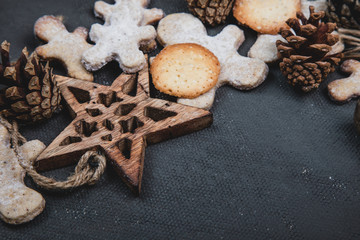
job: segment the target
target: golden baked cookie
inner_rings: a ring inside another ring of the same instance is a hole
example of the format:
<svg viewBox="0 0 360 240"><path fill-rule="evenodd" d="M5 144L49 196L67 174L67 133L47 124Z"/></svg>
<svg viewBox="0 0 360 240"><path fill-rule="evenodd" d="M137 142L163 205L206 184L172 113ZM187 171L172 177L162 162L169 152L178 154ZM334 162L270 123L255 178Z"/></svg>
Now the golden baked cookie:
<svg viewBox="0 0 360 240"><path fill-rule="evenodd" d="M167 46L156 56L151 65L151 72L154 86L160 91L167 94L182 98L195 98L207 92L216 85L220 72L220 64L216 56L206 48L197 44L189 43L184 43L182 44L176 44Z"/></svg>
<svg viewBox="0 0 360 240"><path fill-rule="evenodd" d="M281 27L287 27L285 22L290 18L296 18L296 12L301 11L301 0L236 0L233 10L233 14L236 19L242 24L246 25L256 31L260 33L271 34L277 34Z"/></svg>

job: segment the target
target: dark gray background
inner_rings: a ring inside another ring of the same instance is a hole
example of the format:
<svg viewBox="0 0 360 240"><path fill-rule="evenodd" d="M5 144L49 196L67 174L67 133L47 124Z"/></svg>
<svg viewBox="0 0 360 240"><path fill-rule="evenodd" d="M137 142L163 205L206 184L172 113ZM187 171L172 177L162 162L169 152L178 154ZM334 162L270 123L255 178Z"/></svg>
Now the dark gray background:
<svg viewBox="0 0 360 240"><path fill-rule="evenodd" d="M355 100L342 106L331 102L326 91L327 83L344 75L334 72L318 91L307 94L296 92L287 84L276 66L271 68L269 76L261 86L249 92L242 92L230 87L223 87L218 90L213 108L214 122L210 128L182 137L147 147L146 153L141 197L135 197L109 166L100 182L93 187L84 187L68 192L50 192L36 188L30 179L26 179L27 184L41 192L46 200L46 207L43 213L31 222L20 226L11 226L0 222L0 239L306 239L360 239L360 186L359 139L352 122ZM41 43L33 36L33 23L44 14L63 15L68 29L72 31L78 26L90 27L93 22L102 22L92 15L94 0L0 0L0 40L8 40L11 44L11 58L15 61L24 45L31 51ZM40 125L22 128L21 132L29 139L39 139L48 144L72 121L67 111L63 111L52 119ZM166 14L177 12L188 12L185 0L172 1L162 0L153 0L150 6L162 8ZM109 84L120 72L117 63L112 63L95 74L95 82ZM244 27L247 41L238 51L244 56L255 40L256 33ZM73 166L45 173L59 179L65 179L73 170ZM58 73L64 73L60 64L52 64ZM208 30L213 35L219 32L223 26Z"/></svg>

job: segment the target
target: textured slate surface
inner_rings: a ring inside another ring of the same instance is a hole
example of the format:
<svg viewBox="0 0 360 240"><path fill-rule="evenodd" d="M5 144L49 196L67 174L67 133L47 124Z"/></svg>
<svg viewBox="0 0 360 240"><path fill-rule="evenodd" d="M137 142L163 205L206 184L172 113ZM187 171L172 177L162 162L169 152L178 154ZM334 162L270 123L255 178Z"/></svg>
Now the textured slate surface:
<svg viewBox="0 0 360 240"><path fill-rule="evenodd" d="M38 189L46 199L46 208L43 213L30 223L19 226L11 226L0 222L0 239L104 239L360 239L360 179L359 146L360 140L351 122L356 101L343 105L336 105L328 99L325 83L319 90L306 95L295 91L286 83L276 67L271 67L271 71L265 83L253 91L243 92L225 86L218 91L213 109L214 123L211 127L199 132L148 147L146 153L142 195L136 198L111 168L107 169L100 182L93 187L85 187L68 192L50 192ZM92 14L94 0L44 0L0 0L0 39L11 42L11 56L14 61L24 45L32 51L40 42L33 37L33 25L36 19L46 14L63 15L70 31L81 25L89 28L92 23L101 21ZM72 121L67 112L63 111L45 124L20 129L28 139L39 139L48 144ZM152 0L151 6L163 8L166 14L187 11L185 1ZM109 84L121 72L115 62L95 74L96 82ZM245 29L247 40L238 51L244 56L257 36L253 31ZM63 180L73 170L73 166L45 173ZM343 76L336 72L330 76L328 82ZM53 64L57 73L64 73L60 64ZM213 35L221 30L222 26L208 30ZM35 187L30 179L26 179L27 185Z"/></svg>

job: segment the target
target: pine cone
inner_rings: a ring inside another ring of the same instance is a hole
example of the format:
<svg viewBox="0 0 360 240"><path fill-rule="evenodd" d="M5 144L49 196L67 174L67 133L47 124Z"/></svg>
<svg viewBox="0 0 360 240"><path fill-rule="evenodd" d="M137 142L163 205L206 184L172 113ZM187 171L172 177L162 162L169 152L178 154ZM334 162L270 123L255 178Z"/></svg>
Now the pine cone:
<svg viewBox="0 0 360 240"><path fill-rule="evenodd" d="M338 28L339 27L353 29L360 29L360 1L358 0L328 0L329 5L328 9L326 13L328 21L337 23Z"/></svg>
<svg viewBox="0 0 360 240"><path fill-rule="evenodd" d="M7 86L0 90L0 114L9 119L16 120L22 123L31 123L50 118L52 116L53 112L59 109L61 99L59 90L53 80L53 74L48 62L45 67L40 63L38 57L35 52L29 57L26 47L23 49L20 57L15 63L10 63L9 53L10 45L6 40L0 45L0 51L2 62L0 66L0 84Z"/></svg>
<svg viewBox="0 0 360 240"><path fill-rule="evenodd" d="M208 24L212 26L214 26L221 23L225 21L231 10L234 2L234 0L187 0L189 9L192 13L200 19L204 24Z"/></svg>
<svg viewBox="0 0 360 240"><path fill-rule="evenodd" d="M295 36L292 31L287 29L281 29L280 33L287 42L279 40L276 43L278 51L278 55L280 60L280 69L291 85L300 87L303 91L308 92L319 87L320 83L327 77L329 73L335 71L335 65L338 65L341 59L342 54L329 55L332 46L339 41L339 37L337 35L331 34L336 28L336 23L323 23L319 21L326 15L323 11L315 13L313 6L310 6L310 16L308 20L303 13L299 12L297 14L297 18L289 18L286 23L296 34Z"/></svg>

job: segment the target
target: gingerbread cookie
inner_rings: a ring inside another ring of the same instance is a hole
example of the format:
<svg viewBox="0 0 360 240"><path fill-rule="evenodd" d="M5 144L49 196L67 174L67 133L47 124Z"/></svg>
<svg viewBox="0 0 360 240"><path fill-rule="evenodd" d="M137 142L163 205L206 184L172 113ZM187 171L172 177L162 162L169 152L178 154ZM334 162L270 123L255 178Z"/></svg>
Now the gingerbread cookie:
<svg viewBox="0 0 360 240"><path fill-rule="evenodd" d="M282 27L287 27L285 23L287 19L296 17L296 12L301 10L301 0L236 0L234 5L233 12L234 17L242 24L248 26L254 30L260 33L271 34L277 34Z"/></svg>
<svg viewBox="0 0 360 240"><path fill-rule="evenodd" d="M256 58L261 60L265 62L266 63L272 63L277 61L278 59L276 43L277 40L285 41L285 40L281 35L259 34L257 39L253 46L249 49L248 56L251 58Z"/></svg>
<svg viewBox="0 0 360 240"><path fill-rule="evenodd" d="M330 96L334 101L341 102L345 102L350 100L353 98L360 96L360 62L355 60L347 60L341 65L341 69L343 72L351 74L350 77L333 81L328 86L328 91Z"/></svg>
<svg viewBox="0 0 360 240"><path fill-rule="evenodd" d="M185 98L195 98L208 91L216 85L220 71L220 64L216 56L207 49L197 44L187 43L182 44L176 44L165 47L154 59L151 65L151 72L154 86L160 91L173 96Z"/></svg>
<svg viewBox="0 0 360 240"><path fill-rule="evenodd" d="M116 0L115 4L111 5L101 1L95 3L95 15L104 19L104 25L97 24L93 24L90 31L90 39L97 44L83 53L82 62L86 68L91 71L98 70L110 61L115 60L119 62L120 67L124 72L131 73L139 72L145 65L145 57L143 53L139 48L149 51L157 47L155 42L156 34L155 28L149 24L153 23L159 20L163 17L163 12L159 9L145 9L149 1L145 0Z"/></svg>
<svg viewBox="0 0 360 240"><path fill-rule="evenodd" d="M225 84L229 84L241 90L247 90L255 88L265 80L268 72L268 66L261 60L244 57L238 54L237 50L245 39L243 31L234 25L228 25L216 37L208 36L206 29L200 20L190 14L182 13L170 14L160 21L157 29L159 42L165 46L180 43L196 43L210 50L218 59L220 63L221 69L217 85L211 90L197 98L191 99L178 99L179 103L206 109L211 108L215 95L215 89Z"/></svg>
<svg viewBox="0 0 360 240"><path fill-rule="evenodd" d="M24 182L25 170L19 165L18 160L13 149L11 147L9 131L0 123L0 183L0 215L1 219L10 224L21 224L30 221L42 212L45 206L45 200L39 193L25 186ZM45 149L45 145L41 142L37 140L30 141L21 146L19 154L21 154L24 159L32 163L41 152Z"/></svg>
<svg viewBox="0 0 360 240"><path fill-rule="evenodd" d="M42 40L49 43L36 48L36 51L38 55L47 60L54 59L60 60L66 68L69 76L80 79L89 81L93 81L93 75L84 68L81 63L81 59L83 52L93 46L86 42L88 32L86 28L80 27L76 28L74 32L69 33L60 19L53 16L46 15L37 20L34 26L35 35Z"/></svg>

